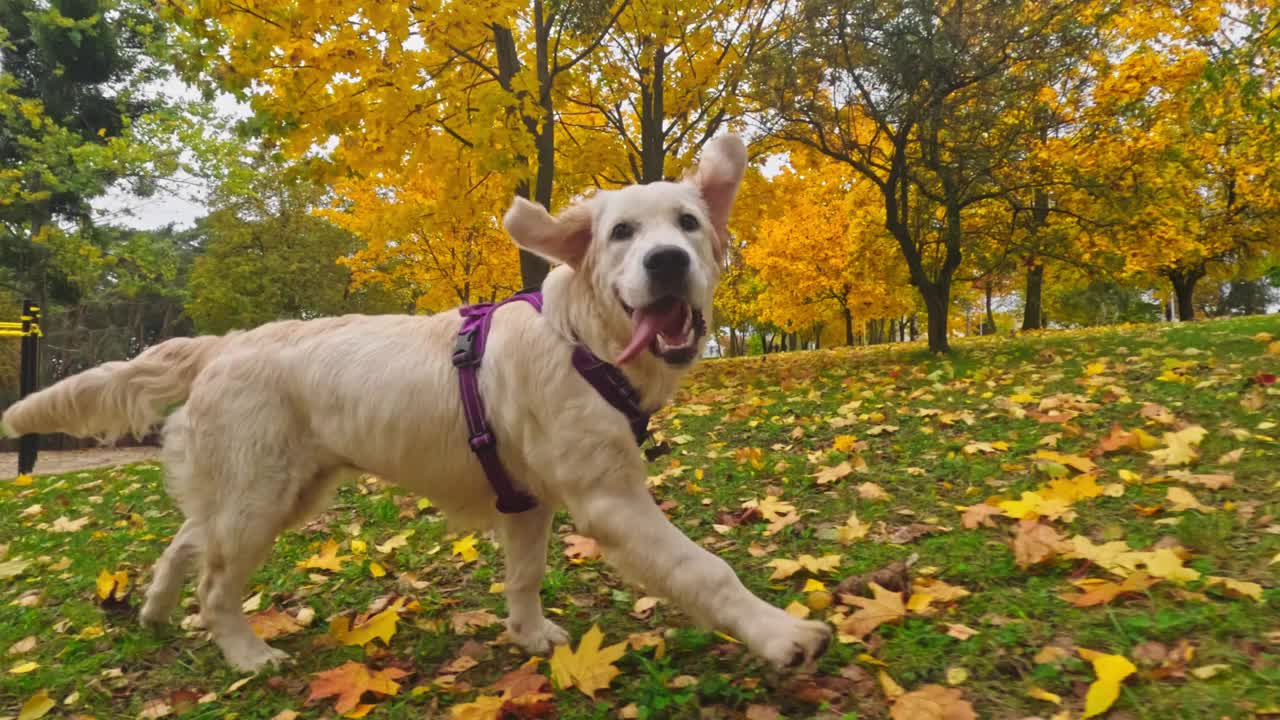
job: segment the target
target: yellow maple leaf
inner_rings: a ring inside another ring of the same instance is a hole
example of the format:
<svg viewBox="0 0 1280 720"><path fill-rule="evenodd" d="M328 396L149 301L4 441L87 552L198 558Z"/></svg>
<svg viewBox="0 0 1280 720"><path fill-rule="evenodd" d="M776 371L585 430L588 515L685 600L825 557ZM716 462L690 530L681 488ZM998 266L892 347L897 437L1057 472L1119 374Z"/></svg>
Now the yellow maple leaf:
<svg viewBox="0 0 1280 720"><path fill-rule="evenodd" d="M321 549L321 552L306 559L298 565L303 568L328 570L335 572L339 571L344 561L348 560L352 557L348 555L338 556L339 545L335 540L329 539Z"/></svg>
<svg viewBox="0 0 1280 720"><path fill-rule="evenodd" d="M860 609L846 619L840 626L841 631L861 639L880 625L905 618L907 610L901 593L887 590L873 581L868 585L874 594L873 598L845 595L841 598L845 603L858 606Z"/></svg>
<svg viewBox="0 0 1280 720"><path fill-rule="evenodd" d="M1208 586L1222 585L1229 593L1252 599L1259 603L1263 603L1263 589L1260 584L1251 582L1235 580L1230 578L1218 576L1206 576L1206 582Z"/></svg>
<svg viewBox="0 0 1280 720"><path fill-rule="evenodd" d="M839 566L841 559L839 555L832 554L819 557L815 557L807 554L801 554L797 559L801 566L810 572L816 574L832 571Z"/></svg>
<svg viewBox="0 0 1280 720"><path fill-rule="evenodd" d="M589 697L594 698L595 692L608 687L614 677L620 674L620 670L612 665L626 652L627 642L621 642L601 649L603 635L596 624L582 636L577 651L571 651L567 645L557 646L550 659L550 669L552 680L559 689L575 687Z"/></svg>
<svg viewBox="0 0 1280 720"><path fill-rule="evenodd" d="M1035 455L1035 459L1044 460L1053 463L1070 467L1081 473L1089 473L1095 470L1097 466L1093 461L1081 456L1065 454L1050 450L1038 450Z"/></svg>
<svg viewBox="0 0 1280 720"><path fill-rule="evenodd" d="M1199 457L1197 446L1208 433L1202 426L1193 425L1176 432L1163 434L1163 441L1166 447L1148 451L1153 458L1153 463L1160 466L1168 466L1188 464Z"/></svg>
<svg viewBox="0 0 1280 720"><path fill-rule="evenodd" d="M779 580L786 579L802 569L802 565L798 561L784 558L776 558L765 565L776 569L770 577L769 580Z"/></svg>
<svg viewBox="0 0 1280 720"><path fill-rule="evenodd" d="M112 573L102 569L96 581L96 592L99 599L104 601L113 597L118 601L123 601L129 589L129 580L127 572L122 570Z"/></svg>
<svg viewBox="0 0 1280 720"><path fill-rule="evenodd" d="M506 701L505 697L497 696L486 696L480 695L472 702L453 705L450 709L450 717L454 720L494 720L502 715L501 710Z"/></svg>
<svg viewBox="0 0 1280 720"><path fill-rule="evenodd" d="M845 453L852 451L857 441L857 437L850 435L837 435L834 440L833 448L836 452Z"/></svg>
<svg viewBox="0 0 1280 720"><path fill-rule="evenodd" d="M1094 717L1108 710L1118 697L1120 684L1126 678L1137 671L1136 666L1123 656L1102 653L1079 647L1078 651L1081 657L1091 662L1097 679L1091 684L1087 692L1083 718Z"/></svg>
<svg viewBox="0 0 1280 720"><path fill-rule="evenodd" d="M346 617L338 617L331 621L330 634L340 642L346 645L364 645L375 639L381 639L384 644L388 644L396 632L399 615L405 604L404 598L399 598L384 610L360 622L361 618L357 618L357 622L353 628L351 619Z"/></svg>
<svg viewBox="0 0 1280 720"><path fill-rule="evenodd" d="M1181 583L1195 580L1200 577L1200 573L1193 569L1183 567L1183 559L1171 548L1161 548L1152 552L1144 554L1144 562L1148 571L1152 576L1162 578Z"/></svg>
<svg viewBox="0 0 1280 720"><path fill-rule="evenodd" d="M468 563L475 561L478 557L478 551L476 547L476 540L474 532L452 543L451 555L461 557L463 561Z"/></svg>
<svg viewBox="0 0 1280 720"><path fill-rule="evenodd" d="M860 521L857 516L856 511L849 516L844 525L837 529L837 541L843 544L849 544L863 538L869 533L871 526Z"/></svg>
<svg viewBox="0 0 1280 720"><path fill-rule="evenodd" d="M1177 486L1172 486L1167 489L1166 500L1170 503L1172 512L1182 512L1190 510L1194 510L1206 513L1214 512L1216 508L1204 505L1187 489Z"/></svg>

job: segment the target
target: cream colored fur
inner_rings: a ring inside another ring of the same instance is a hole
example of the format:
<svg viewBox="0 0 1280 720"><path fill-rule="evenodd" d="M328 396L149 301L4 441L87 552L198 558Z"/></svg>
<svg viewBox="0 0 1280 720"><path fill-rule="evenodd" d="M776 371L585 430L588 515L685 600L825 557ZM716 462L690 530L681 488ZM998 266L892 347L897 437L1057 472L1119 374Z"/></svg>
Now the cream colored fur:
<svg viewBox="0 0 1280 720"><path fill-rule="evenodd" d="M569 361L575 337L606 360L616 355L630 337L630 322L619 298L636 308L648 303L640 266L645 247L677 243L694 254L688 301L709 317L728 214L745 162L745 150L734 137L711 143L692 180L604 191L554 217L518 199L504 222L519 244L565 263L546 278L544 314L520 302L497 311L478 379L504 467L541 504L520 515L497 514L493 494L469 447L450 350L461 321L457 311L430 316L356 316L275 323L228 336L170 340L125 363L110 363L70 378L9 408L2 419L13 433L60 431L109 437L149 429L169 406L182 405L164 422L165 483L187 519L157 564L141 615L145 622L166 622L179 598L187 570L198 559L203 562L198 592L203 620L232 666L250 671L287 657L255 637L240 609L242 593L279 533L325 508L345 471L367 471L429 498L456 524L498 530L505 553L509 633L524 649L541 654L570 637L543 614L539 596L554 508L567 507L580 531L599 540L607 561L650 593L667 597L698 622L733 634L758 655L780 666L808 663L824 650L831 633L824 623L799 620L750 594L725 562L688 539L667 520L646 489L646 467L625 419L574 371ZM684 371L646 351L622 368L652 411L670 400ZM609 241L609 227L624 220L641 228L628 244ZM674 221L679 212L692 212L704 222L699 232L680 232Z"/></svg>

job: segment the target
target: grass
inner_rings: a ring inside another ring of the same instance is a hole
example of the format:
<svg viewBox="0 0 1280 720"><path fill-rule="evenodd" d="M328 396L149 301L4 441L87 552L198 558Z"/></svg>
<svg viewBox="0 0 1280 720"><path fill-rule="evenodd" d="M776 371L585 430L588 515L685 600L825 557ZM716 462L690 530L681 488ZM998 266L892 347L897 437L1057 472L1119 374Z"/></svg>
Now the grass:
<svg viewBox="0 0 1280 720"><path fill-rule="evenodd" d="M954 682L981 717L1079 716L1094 672L1075 647L1125 655L1138 664L1111 712L1115 718L1256 717L1280 704L1280 420L1280 385L1257 385L1256 375L1280 372L1280 358L1260 334L1280 335L1280 319L1273 316L1180 325L1141 326L957 341L953 356L935 359L913 344L707 362L697 369L674 406L655 421L675 452L650 468L654 494L682 530L729 561L750 588L780 606L807 601L805 572L771 583L770 559L835 554L842 558L835 572L815 576L830 589L841 579L909 560L912 577L934 576L970 590L971 596L875 629L864 642L836 643L813 677L774 673L720 635L687 628L680 612L662 603L648 616L631 614L640 591L621 582L601 560L569 561L554 537L543 601L576 638L597 623L611 644L636 633L661 632L666 653L629 649L610 688L591 699L575 690L554 690L550 717L738 718L775 709L787 718L887 718L891 706L877 677L882 670L907 691ZM135 717L169 708L186 718L271 718L290 708L305 717L334 717L330 700L304 706L312 674L352 660L409 669L401 692L372 708L370 718L439 717L526 659L498 638L499 625L456 635L447 623L451 613L483 609L502 616L500 552L485 538L473 563L451 555L453 537L440 516L393 487L368 479L344 487L333 508L302 530L284 535L250 590L265 607L312 608L318 619L309 628L272 642L293 654L294 664L241 683L199 629L144 630L135 621L140 592L103 606L94 591L103 569L141 580L181 521L152 463L0 485L0 560L32 560L23 574L0 581L0 651L34 635L36 647L6 657L0 680L0 714L12 713L41 689L60 703L51 716ZM1140 413L1149 402L1166 407L1180 423L1206 428L1194 472L1233 472L1234 485L1218 490L1187 486L1211 511L1171 512L1164 495L1173 482L1119 482L1121 469L1153 481L1162 474L1141 451L1097 456L1099 485L1119 483L1123 494L1078 501L1073 519L1052 522L1062 535L1125 541L1134 549L1178 545L1202 578L1181 584L1168 581L1105 605L1077 609L1060 598L1072 579L1108 576L1086 561L1058 559L1020 568L1010 547L1015 521L997 516L994 527L963 528L960 510L989 498L1012 499L1048 480L1031 458L1055 434L1058 452L1085 456L1115 424L1160 435L1168 430ZM326 617L366 607L394 592L413 598L421 608L405 614L388 648L340 646L328 635ZM776 495L797 507L800 521L768 537L763 522L735 522L744 501ZM1025 411L1066 393L1092 404L1066 423L1044 422L1011 409L1010 396ZM851 457L832 448L840 435L854 435L865 471L818 486L812 475ZM352 558L331 574L297 567L331 538ZM443 668L473 639L484 645L479 664L442 683ZM1208 574L1263 586L1260 602L1207 586ZM873 531L847 546L835 534L853 511ZM886 536L914 522L945 528L895 544ZM975 441L1008 443L1008 450L970 454L965 447ZM868 481L888 492L889 500L866 500L857 488ZM375 545L411 529L407 544L387 554ZM1027 695L1034 687L1061 696L1062 708ZM965 641L946 634L950 623L978 631ZM1065 657L1045 662L1046 644L1068 649ZM560 517L557 536L573 532L569 517ZM189 588L182 613L196 612ZM1182 644L1173 661L1157 659ZM83 518L82 528L56 531ZM1234 464L1220 458L1241 449ZM372 561L387 571L373 578Z"/></svg>

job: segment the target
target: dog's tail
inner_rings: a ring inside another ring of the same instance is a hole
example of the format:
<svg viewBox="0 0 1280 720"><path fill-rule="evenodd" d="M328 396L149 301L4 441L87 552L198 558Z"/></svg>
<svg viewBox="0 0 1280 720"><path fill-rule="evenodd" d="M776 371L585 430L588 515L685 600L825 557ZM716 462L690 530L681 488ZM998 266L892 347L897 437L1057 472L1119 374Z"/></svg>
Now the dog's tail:
<svg viewBox="0 0 1280 720"><path fill-rule="evenodd" d="M97 437L110 442L127 433L139 438L160 421L169 409L184 402L196 377L216 354L226 338L210 336L194 338L174 338L150 348L130 361L109 362L65 379L10 406L3 414L3 429L11 436L33 433L61 432L80 437Z"/></svg>

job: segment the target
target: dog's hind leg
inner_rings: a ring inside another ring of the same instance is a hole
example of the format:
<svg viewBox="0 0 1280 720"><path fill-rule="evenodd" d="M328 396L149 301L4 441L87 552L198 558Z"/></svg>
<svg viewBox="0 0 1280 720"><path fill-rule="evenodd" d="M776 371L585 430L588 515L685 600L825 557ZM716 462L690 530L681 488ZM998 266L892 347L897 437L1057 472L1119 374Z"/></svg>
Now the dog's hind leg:
<svg viewBox="0 0 1280 720"><path fill-rule="evenodd" d="M254 512L255 508L232 508L227 516L219 518L216 527L210 534L205 551L205 565L199 588L202 619L229 663L241 671L255 671L267 665L284 661L289 656L286 652L272 648L256 636L241 609L242 597L252 574L266 557L274 541L279 522L276 511Z"/></svg>
<svg viewBox="0 0 1280 720"><path fill-rule="evenodd" d="M142 623L157 625L166 623L177 604L188 572L202 545L200 533L193 520L186 520L180 529L155 565L152 581L148 587L145 602L141 611Z"/></svg>
<svg viewBox="0 0 1280 720"><path fill-rule="evenodd" d="M568 643L570 638L567 632L544 616L540 598L540 592L547 561L547 550L553 511L542 505L529 511L502 517L500 530L505 556L505 593L508 605L507 629L514 642L531 654L546 655L553 646Z"/></svg>

